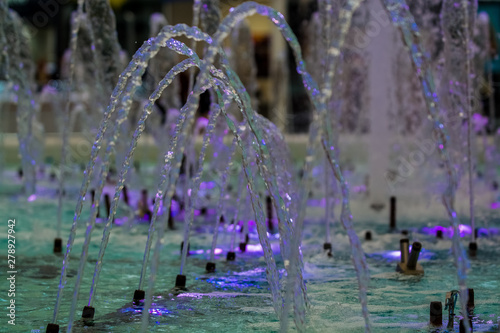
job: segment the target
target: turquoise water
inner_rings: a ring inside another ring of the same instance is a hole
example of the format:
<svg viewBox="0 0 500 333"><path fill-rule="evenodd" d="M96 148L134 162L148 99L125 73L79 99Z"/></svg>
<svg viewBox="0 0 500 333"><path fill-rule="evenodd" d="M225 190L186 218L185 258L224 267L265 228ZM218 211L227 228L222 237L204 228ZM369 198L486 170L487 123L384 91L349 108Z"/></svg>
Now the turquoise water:
<svg viewBox="0 0 500 333"><path fill-rule="evenodd" d="M249 251L242 253L237 249L237 260L233 264L224 261L230 240L230 231L222 231L218 247L224 252L216 256L217 270L215 274L205 274L205 265L209 257L214 216L210 209L207 217L197 216L191 243L191 253L184 272L187 276L187 291L176 295L172 288L179 270L182 233L181 219L177 219L177 230L166 233L166 245L163 251L149 328L151 332L278 332L279 323L273 310L265 274L265 263L259 248L256 232L251 233ZM446 292L457 288L456 275L448 239L437 241L434 236L421 232L426 227L437 224L447 226L447 219L404 218L398 227L410 230L410 242L419 240L423 245L420 262L426 271L424 277L407 277L395 273L401 234L388 234L386 225L381 223L382 217L370 219L371 213L367 213L355 220L356 229L361 237L367 229L373 230L373 242L364 241L363 245L370 268L371 280L368 294L369 308L375 332L429 332L429 302L442 301L444 306ZM8 219L16 218L16 326L8 325L4 313L0 328L1 332L27 332L38 329L43 332L51 319L57 291L62 256L53 254L52 249L56 222L56 203L54 193L49 184L31 203L19 195L16 182L2 188L0 210L5 236ZM351 260L347 237L338 224L333 227L333 258L323 254L324 230L320 205L321 201L311 200L302 249L305 261L305 277L311 305L307 315L307 332L363 332L363 320L358 300L357 281ZM82 322L76 323L74 332L139 332L141 320L140 309L131 306L132 295L138 284L148 225L143 223L114 227L106 254L95 304L96 313L93 327L84 327ZM477 258L471 260L468 283L475 291L474 332L497 332L500 313L500 234L478 238L479 252ZM78 260L83 240L83 231L79 231L71 256L68 282L62 303L59 323L63 328L67 321ZM98 224L94 234L80 294L78 312L86 304L102 230ZM75 205L69 199L64 208L63 244L65 244ZM0 242L3 277L6 271L7 255L7 239L3 236ZM488 218L488 230L496 231L500 226L500 219L492 211ZM3 304L10 301L5 292L0 297ZM279 247L276 239L273 244L276 255ZM366 204L362 198L357 198L359 206ZM277 255L277 267L283 267L281 260ZM443 323L447 325L447 315L443 312ZM454 326L458 333L458 318Z"/></svg>

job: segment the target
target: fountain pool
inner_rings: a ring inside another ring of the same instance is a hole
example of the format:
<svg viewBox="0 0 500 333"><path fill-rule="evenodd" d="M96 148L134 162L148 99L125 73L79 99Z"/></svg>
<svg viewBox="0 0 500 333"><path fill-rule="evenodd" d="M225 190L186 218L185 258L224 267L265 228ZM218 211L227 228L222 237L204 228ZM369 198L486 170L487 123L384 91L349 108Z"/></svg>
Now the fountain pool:
<svg viewBox="0 0 500 333"><path fill-rule="evenodd" d="M254 223L250 222L250 240L246 253L236 249L236 261L227 263L226 258L232 231L221 228L215 258L218 267L214 274L205 271L211 245L215 207L207 201L207 216L196 214L194 228L196 233L190 240L190 256L186 265L187 291L180 292L173 289L180 262L179 244L182 240L182 215L173 214L177 230L167 232L152 305L149 330L153 332L247 331L264 332L279 331L279 323L274 312L265 271L265 264ZM407 237L399 232L388 232L388 208L376 212L369 208L369 197L363 192L353 194L352 205L356 220L355 231L362 236L369 229L372 233L372 241L362 240L371 275L368 298L372 326L375 332L430 332L429 319L429 304L433 301L445 302L446 293L457 288L454 263L450 253L451 244L447 221L439 203L430 204L425 198L409 194L398 199L398 230L408 230ZM39 184L47 189L29 202L24 197L11 194L21 187L20 181L13 181L2 194L1 216L16 219L16 263L18 271L16 286L16 326L8 332L43 331L49 321L60 273L61 255L53 254L54 223L55 191L48 180ZM333 227L331 239L333 257L329 257L321 248L324 238L324 199L319 192L309 199L303 239L304 273L310 305L307 311L307 332L364 332L364 325L357 293L357 282L346 235L336 222ZM140 274L144 244L148 233L148 223L115 225L103 267L101 283L94 305L97 311L93 326L85 327L80 319L75 322L74 330L89 332L137 332L141 325L141 310L130 302ZM471 259L467 285L475 291L475 306L473 318L474 332L497 332L500 318L500 263L500 218L496 210L490 207L492 195L478 197L479 244L480 249L476 258ZM405 276L395 272L399 256L399 240L404 237L423 243L419 261L426 271L424 276ZM89 290L92 270L99 248L97 236L90 246L86 277L82 284L82 290ZM60 326L64 328L71 302L70 296L62 301ZM68 284L74 283L78 262L76 255L69 263ZM277 256L277 266L282 265L277 238L271 237L273 251ZM66 204L63 210L65 221L70 221L73 211L72 205ZM78 235L73 253L79 253L84 237ZM461 229L464 243L470 236L470 228L464 225ZM443 225L444 239L436 239L436 228ZM465 205L468 196L459 192L457 201ZM443 311L443 333L447 323L447 311ZM352 175L353 187L363 179ZM2 238L0 246L7 247L7 241ZM103 231L98 222L94 232ZM453 327L458 331L458 316Z"/></svg>

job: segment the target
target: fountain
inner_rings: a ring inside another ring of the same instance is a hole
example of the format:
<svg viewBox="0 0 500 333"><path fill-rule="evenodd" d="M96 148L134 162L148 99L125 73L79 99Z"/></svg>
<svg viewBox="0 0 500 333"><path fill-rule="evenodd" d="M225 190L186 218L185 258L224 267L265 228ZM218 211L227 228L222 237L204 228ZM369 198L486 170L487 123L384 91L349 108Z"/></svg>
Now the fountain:
<svg viewBox="0 0 500 333"><path fill-rule="evenodd" d="M305 58L298 40L282 14L269 7L249 1L233 8L222 20L218 1L195 0L192 25L169 25L161 13L151 16L151 36L122 68L112 12L107 1L80 2L73 16L67 79L60 116L61 147L58 184L37 173L42 152L35 142L38 103L31 90L28 61L22 53L21 22L1 1L2 78L16 99L23 193L13 195L14 208L0 207L8 218L27 222L16 225L19 272L30 282L18 286L17 328L75 332L93 328L108 331L228 330L287 331L385 331L451 329L486 331L498 330L498 300L489 295L498 288L499 220L490 205L498 201L488 182L496 178L496 170L490 171L486 182L473 175L476 153L472 109L477 77L484 61L473 49L476 3L442 1L442 33L446 38L441 56L424 51L437 43L417 29L429 9L419 1L408 7L404 0L385 0L378 2L321 0L308 29L311 39ZM268 19L288 44L311 107L312 119L307 137L292 149L289 136L276 124L257 113L257 82L246 18L256 14ZM429 118L403 133L411 138L395 145L388 129L395 126L390 114L406 114L394 106L407 104L403 97L405 88L414 90L411 108L419 109L418 119ZM93 121L82 123L83 131L94 136L85 168L79 172L69 157L74 128L77 117L100 119L98 128ZM187 102L181 106L178 77L184 73L189 77ZM55 306L28 301L28 293L49 295ZM345 84L350 79L367 78L363 86L370 96ZM371 41L354 49L362 27ZM137 156L153 146L157 152L151 160ZM31 321L24 318L21 309L29 309L35 314ZM489 163L494 165L495 147L490 145ZM20 180L1 180L16 189ZM468 172L468 186L461 184L464 170ZM442 311L448 310L451 318L443 323ZM469 240L470 261L462 243ZM476 305L470 306L474 299L469 287L476 289ZM421 200L426 192L437 200ZM359 69L370 63L368 74ZM367 236L361 241L357 234L365 231ZM231 35L231 48L223 43ZM366 155L356 147L368 147ZM401 62L413 71L400 69ZM409 83L393 88L407 78ZM67 236L66 248L60 241Z"/></svg>

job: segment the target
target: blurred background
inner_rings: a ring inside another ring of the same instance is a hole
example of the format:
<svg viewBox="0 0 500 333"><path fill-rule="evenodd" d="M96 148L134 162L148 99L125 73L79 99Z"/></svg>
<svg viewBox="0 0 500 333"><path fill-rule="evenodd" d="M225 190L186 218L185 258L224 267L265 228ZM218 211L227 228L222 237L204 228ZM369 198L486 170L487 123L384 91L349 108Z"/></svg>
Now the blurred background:
<svg viewBox="0 0 500 333"><path fill-rule="evenodd" d="M296 73L293 58L287 45L269 20L257 15L248 18L255 50L254 56L257 70L257 80L258 112L271 119L281 129L287 132L298 133L305 132L309 129L310 106L301 81ZM48 84L56 84L61 78L61 65L64 53L68 49L70 32L70 18L77 5L76 0L8 0L8 5L21 16L30 33L33 60L36 65L36 81L39 89ZM126 52L129 59L145 40L150 37L149 21L152 14L156 12L162 12L170 24L185 23L191 26L193 1L180 0L110 0L116 19L116 25L119 43ZM317 0L261 0L256 2L273 7L283 13L287 21L298 38L304 51L307 55L309 35L307 28L313 14L317 9ZM479 1L479 11L489 13L491 28L491 53L492 61L485 70L492 70L493 90L484 94L493 94L493 98L484 95L483 107L484 113L488 113L488 103L494 102L497 109L500 104L500 61L498 56L500 23L500 1ZM243 2L238 0L220 0L220 5L223 18L231 8ZM188 78L184 75L181 79L181 93L183 102L187 96ZM50 124L44 124L47 132L52 130ZM439 1L426 1L437 3L435 10L439 12ZM12 118L12 124L9 128L15 127L15 122ZM500 113L495 112L497 118Z"/></svg>

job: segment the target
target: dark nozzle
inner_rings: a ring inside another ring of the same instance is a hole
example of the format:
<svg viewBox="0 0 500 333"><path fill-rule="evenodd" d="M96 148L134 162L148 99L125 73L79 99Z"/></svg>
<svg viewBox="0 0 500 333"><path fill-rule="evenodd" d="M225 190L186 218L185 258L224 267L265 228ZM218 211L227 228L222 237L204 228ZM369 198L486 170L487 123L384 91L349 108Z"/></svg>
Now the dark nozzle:
<svg viewBox="0 0 500 333"><path fill-rule="evenodd" d="M442 326L442 302L438 301L434 301L430 303L430 324L434 326Z"/></svg>
<svg viewBox="0 0 500 333"><path fill-rule="evenodd" d="M396 198L395 196L391 196L390 199L390 222L389 220L390 226L390 230L392 230L396 229Z"/></svg>
<svg viewBox="0 0 500 333"><path fill-rule="evenodd" d="M141 217L151 222L152 217L152 213L149 209L148 202L148 193L147 189L143 189L141 192L140 211L140 213Z"/></svg>
<svg viewBox="0 0 500 333"><path fill-rule="evenodd" d="M245 236L245 243L247 243L248 245L249 241L249 235L248 232Z"/></svg>
<svg viewBox="0 0 500 333"><path fill-rule="evenodd" d="M409 258L409 239L405 238L400 240L400 250L401 254L400 259L401 263L407 263Z"/></svg>
<svg viewBox="0 0 500 333"><path fill-rule="evenodd" d="M129 201L128 190L127 186L124 186L123 189L122 193L123 195L123 200L126 205L129 205Z"/></svg>
<svg viewBox="0 0 500 333"><path fill-rule="evenodd" d="M365 234L365 240L368 241L372 240L372 235L371 231L366 231Z"/></svg>
<svg viewBox="0 0 500 333"><path fill-rule="evenodd" d="M216 268L216 264L212 262L208 262L206 265L206 271L207 273L211 273L215 272Z"/></svg>
<svg viewBox="0 0 500 333"><path fill-rule="evenodd" d="M470 313L475 307L474 294L474 289L470 288L468 290L468 295L467 308Z"/></svg>
<svg viewBox="0 0 500 333"><path fill-rule="evenodd" d="M23 177L23 169L22 168L18 168L18 177L21 178Z"/></svg>
<svg viewBox="0 0 500 333"><path fill-rule="evenodd" d="M55 238L54 241L54 247L53 249L54 253L61 253L62 251L62 239L60 238Z"/></svg>
<svg viewBox="0 0 500 333"><path fill-rule="evenodd" d="M104 195L105 205L107 215L108 219L110 217L111 209L111 205L110 198L109 194L106 194Z"/></svg>
<svg viewBox="0 0 500 333"><path fill-rule="evenodd" d="M202 207L200 210L200 215L205 216L206 216L207 212L207 208L206 207Z"/></svg>
<svg viewBox="0 0 500 333"><path fill-rule="evenodd" d="M441 239L443 239L443 231L441 230L437 230L436 233L436 238Z"/></svg>
<svg viewBox="0 0 500 333"><path fill-rule="evenodd" d="M184 153L183 156L180 169L180 175L184 175L186 172L186 163L187 163L186 159L186 155Z"/></svg>
<svg viewBox="0 0 500 333"><path fill-rule="evenodd" d="M219 221L219 223L223 223L221 224L225 223L225 219L223 215L221 215Z"/></svg>
<svg viewBox="0 0 500 333"><path fill-rule="evenodd" d="M323 245L323 249L326 251L331 251L332 247L331 243L325 242Z"/></svg>
<svg viewBox="0 0 500 333"><path fill-rule="evenodd" d="M46 333L59 333L59 325L51 323L50 322L47 326L46 331Z"/></svg>
<svg viewBox="0 0 500 333"><path fill-rule="evenodd" d="M414 242L412 246L412 248L409 259L407 264L407 268L410 270L415 270L419 256L419 254L422 248L422 246L420 242Z"/></svg>
<svg viewBox="0 0 500 333"><path fill-rule="evenodd" d="M60 238L55 238L54 241L54 253L61 253L62 249L62 239Z"/></svg>
<svg viewBox="0 0 500 333"><path fill-rule="evenodd" d="M273 217L272 200L271 196L266 196L266 206L267 214L268 228L270 233L273 234L274 232Z"/></svg>
<svg viewBox="0 0 500 333"><path fill-rule="evenodd" d="M135 290L133 297L133 304L137 306L142 305L143 305L145 297L145 291L143 290Z"/></svg>
<svg viewBox="0 0 500 333"><path fill-rule="evenodd" d="M469 254L471 257L475 257L477 253L478 247L476 242L470 242L469 245Z"/></svg>
<svg viewBox="0 0 500 333"><path fill-rule="evenodd" d="M172 206L170 205L168 216L168 226L169 230L175 230L175 225L172 212Z"/></svg>
<svg viewBox="0 0 500 333"><path fill-rule="evenodd" d="M179 274L178 276L177 274L175 285L176 288L185 289L186 285L186 276L184 275Z"/></svg>
<svg viewBox="0 0 500 333"><path fill-rule="evenodd" d="M82 313L82 318L85 319L89 320L93 320L95 313L95 308L90 306L84 306Z"/></svg>
<svg viewBox="0 0 500 333"><path fill-rule="evenodd" d="M407 236L408 236L409 232L408 230L402 230L401 233L402 235Z"/></svg>
<svg viewBox="0 0 500 333"><path fill-rule="evenodd" d="M227 254L227 258L226 256L227 261L234 261L236 257L236 256L235 252L229 251Z"/></svg>
<svg viewBox="0 0 500 333"><path fill-rule="evenodd" d="M247 243L243 242L240 242L239 244L239 248L241 252L246 252L246 247Z"/></svg>

